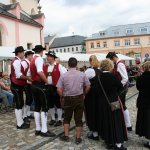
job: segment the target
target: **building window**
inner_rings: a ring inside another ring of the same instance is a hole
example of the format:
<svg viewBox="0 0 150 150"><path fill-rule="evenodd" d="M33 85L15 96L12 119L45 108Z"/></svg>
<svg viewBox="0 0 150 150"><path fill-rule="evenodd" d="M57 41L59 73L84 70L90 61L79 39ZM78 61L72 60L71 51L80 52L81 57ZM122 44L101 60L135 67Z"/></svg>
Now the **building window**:
<svg viewBox="0 0 150 150"><path fill-rule="evenodd" d="M144 27L139 30L142 32L147 32L148 30L148 28Z"/></svg>
<svg viewBox="0 0 150 150"><path fill-rule="evenodd" d="M56 49L56 52L58 52L58 49Z"/></svg>
<svg viewBox="0 0 150 150"><path fill-rule="evenodd" d="M70 52L70 48L68 48L68 52Z"/></svg>
<svg viewBox="0 0 150 150"><path fill-rule="evenodd" d="M120 41L114 41L114 43L115 47L120 46Z"/></svg>
<svg viewBox="0 0 150 150"><path fill-rule="evenodd" d="M32 49L32 43L27 43L27 49L30 50Z"/></svg>
<svg viewBox="0 0 150 150"><path fill-rule="evenodd" d="M127 29L126 32L126 34L133 34L133 29Z"/></svg>
<svg viewBox="0 0 150 150"><path fill-rule="evenodd" d="M72 52L74 52L74 47L72 47Z"/></svg>
<svg viewBox="0 0 150 150"><path fill-rule="evenodd" d="M78 47L76 47L76 51L78 51Z"/></svg>
<svg viewBox="0 0 150 150"><path fill-rule="evenodd" d="M103 47L107 47L107 42L103 42Z"/></svg>
<svg viewBox="0 0 150 150"><path fill-rule="evenodd" d="M11 3L16 3L16 0L11 0Z"/></svg>
<svg viewBox="0 0 150 150"><path fill-rule="evenodd" d="M91 43L91 48L94 48L94 43Z"/></svg>
<svg viewBox="0 0 150 150"><path fill-rule="evenodd" d="M62 49L60 49L60 53L62 53Z"/></svg>
<svg viewBox="0 0 150 150"><path fill-rule="evenodd" d="M130 40L125 40L125 46L129 46L130 44Z"/></svg>
<svg viewBox="0 0 150 150"><path fill-rule="evenodd" d="M66 52L66 49L64 47L64 52Z"/></svg>
<svg viewBox="0 0 150 150"><path fill-rule="evenodd" d="M140 45L140 39L134 39L134 45Z"/></svg>
<svg viewBox="0 0 150 150"><path fill-rule="evenodd" d="M104 36L105 34L105 32L100 32L100 36Z"/></svg>
<svg viewBox="0 0 150 150"><path fill-rule="evenodd" d="M2 35L0 30L0 46L2 46Z"/></svg>
<svg viewBox="0 0 150 150"><path fill-rule="evenodd" d="M100 46L100 43L97 43L97 48L101 47Z"/></svg>
<svg viewBox="0 0 150 150"><path fill-rule="evenodd" d="M120 34L119 31L114 31L114 35L117 36Z"/></svg>

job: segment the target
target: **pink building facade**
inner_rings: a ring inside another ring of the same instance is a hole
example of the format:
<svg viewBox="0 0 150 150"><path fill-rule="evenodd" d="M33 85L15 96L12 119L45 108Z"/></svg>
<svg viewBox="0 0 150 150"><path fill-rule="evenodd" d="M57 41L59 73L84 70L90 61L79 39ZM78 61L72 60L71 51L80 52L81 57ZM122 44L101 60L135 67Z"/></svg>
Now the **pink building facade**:
<svg viewBox="0 0 150 150"><path fill-rule="evenodd" d="M45 18L43 13L41 13L39 5L39 0L17 0L0 0L0 46L9 47L15 47L20 45L24 47L26 49L32 49L35 45L40 44L44 45L44 30L43 32L44 26L44 20ZM30 6L30 7L27 7L27 5ZM30 5L31 2L31 6Z"/></svg>

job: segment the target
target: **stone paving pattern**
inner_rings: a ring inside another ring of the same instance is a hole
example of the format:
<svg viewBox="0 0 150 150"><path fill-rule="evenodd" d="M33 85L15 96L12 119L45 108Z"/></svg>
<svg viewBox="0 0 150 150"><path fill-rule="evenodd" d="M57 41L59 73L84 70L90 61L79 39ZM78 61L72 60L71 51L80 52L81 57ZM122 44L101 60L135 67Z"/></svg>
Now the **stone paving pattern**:
<svg viewBox="0 0 150 150"><path fill-rule="evenodd" d="M35 128L34 120L31 121L31 125L30 129L22 130L17 130L16 127L16 122L15 118L14 113L8 113L4 114L0 114L0 132L1 130L0 137L0 150L18 150L35 149L39 148L39 150L105 150L105 146L103 142L101 140L97 142L90 140L88 140L86 136L88 132L88 130L86 126L84 126L82 134L83 141L82 144L78 145L74 144L75 136L75 130L70 131L70 136L71 140L69 143L65 143L59 140L59 138L54 139L54 140L50 138L43 138L39 136L37 138L34 134ZM126 144L129 150L145 150L142 146L142 140L134 134L134 130L133 132L129 133L129 140ZM135 96L127 102L127 105L129 109L132 121L133 127L135 127L136 115L136 106L135 108L136 100L137 96ZM56 133L58 135L63 132L63 127L49 127L49 129ZM131 87L129 91L127 97L129 97L135 93L136 93L136 91L135 87ZM72 121L71 126L75 125ZM43 143L48 143L43 146L42 147Z"/></svg>

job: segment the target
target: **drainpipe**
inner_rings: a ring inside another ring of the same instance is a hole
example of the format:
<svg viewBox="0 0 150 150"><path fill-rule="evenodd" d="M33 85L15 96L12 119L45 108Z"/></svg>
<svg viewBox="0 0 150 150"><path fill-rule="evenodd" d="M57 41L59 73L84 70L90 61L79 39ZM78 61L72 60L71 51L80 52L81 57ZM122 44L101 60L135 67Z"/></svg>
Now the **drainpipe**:
<svg viewBox="0 0 150 150"><path fill-rule="evenodd" d="M40 30L40 42L42 46L42 34L43 26Z"/></svg>

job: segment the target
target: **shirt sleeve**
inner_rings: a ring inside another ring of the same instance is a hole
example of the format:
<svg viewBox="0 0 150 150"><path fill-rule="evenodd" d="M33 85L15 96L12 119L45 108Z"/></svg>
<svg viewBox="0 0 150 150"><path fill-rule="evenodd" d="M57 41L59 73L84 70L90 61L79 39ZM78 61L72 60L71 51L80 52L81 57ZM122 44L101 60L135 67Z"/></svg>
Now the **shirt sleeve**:
<svg viewBox="0 0 150 150"><path fill-rule="evenodd" d="M60 75L61 75L67 72L67 69L63 66L60 64L59 63L59 67Z"/></svg>
<svg viewBox="0 0 150 150"><path fill-rule="evenodd" d="M95 73L94 69L90 68L86 70L85 73L85 74L88 79L93 79L91 78L95 77L96 74Z"/></svg>
<svg viewBox="0 0 150 150"><path fill-rule="evenodd" d="M124 86L128 81L128 75L124 64L123 63L119 63L118 65L118 69L117 70L120 74L122 78L121 82L123 85Z"/></svg>
<svg viewBox="0 0 150 150"><path fill-rule="evenodd" d="M21 76L22 75L21 70L21 62L19 60L15 60L13 64L15 72L16 77L18 80Z"/></svg>
<svg viewBox="0 0 150 150"><path fill-rule="evenodd" d="M23 66L24 70L27 68L27 63L24 61L22 61L21 64Z"/></svg>
<svg viewBox="0 0 150 150"><path fill-rule="evenodd" d="M58 88L63 89L64 85L63 87L63 77L61 76L58 81L57 85L55 86Z"/></svg>
<svg viewBox="0 0 150 150"><path fill-rule="evenodd" d="M38 57L35 62L35 65L37 69L37 72L43 72L43 68L44 62L42 58L40 57Z"/></svg>

